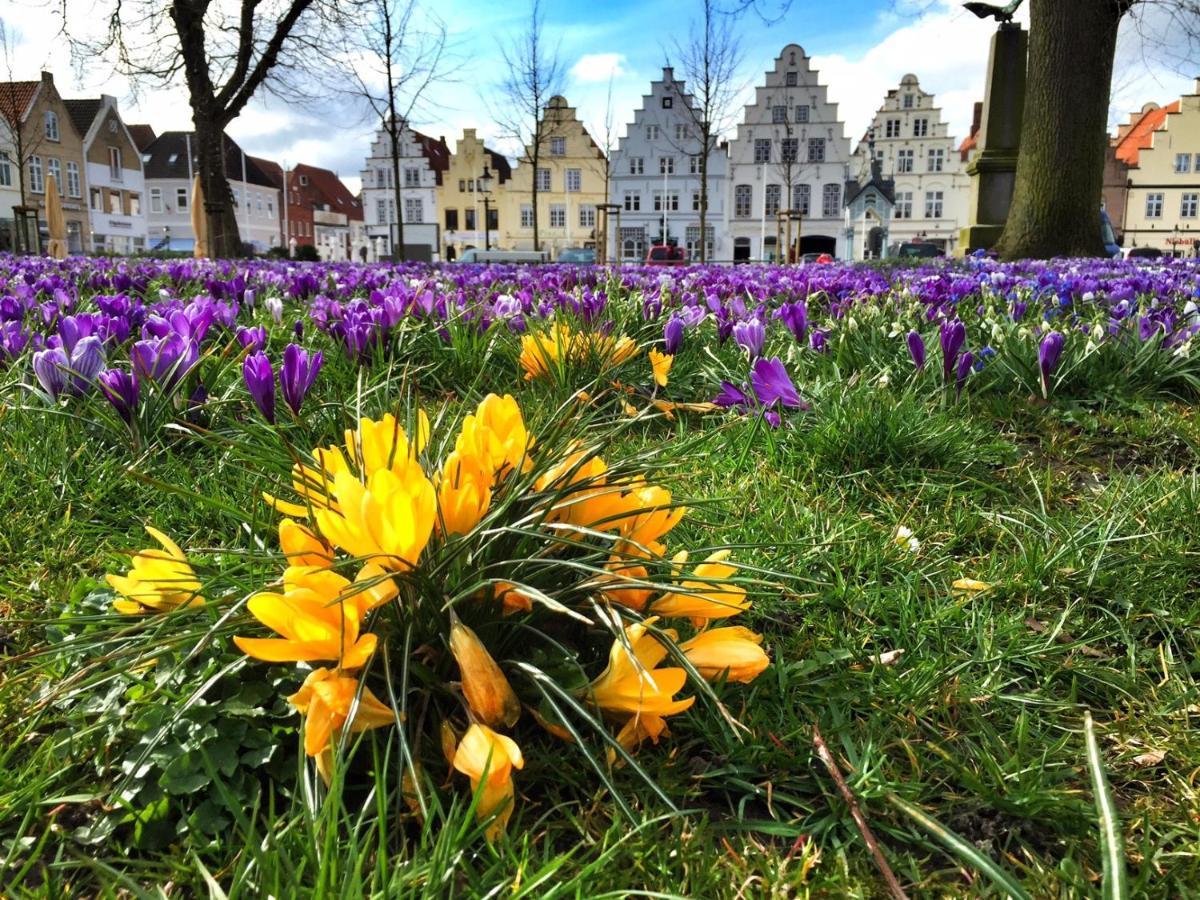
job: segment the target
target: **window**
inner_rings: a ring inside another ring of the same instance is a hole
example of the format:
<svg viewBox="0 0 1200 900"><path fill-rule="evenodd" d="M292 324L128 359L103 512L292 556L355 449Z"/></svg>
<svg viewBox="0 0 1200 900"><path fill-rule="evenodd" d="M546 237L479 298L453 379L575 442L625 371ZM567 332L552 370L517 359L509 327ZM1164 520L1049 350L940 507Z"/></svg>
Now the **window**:
<svg viewBox="0 0 1200 900"><path fill-rule="evenodd" d="M903 149L897 151L897 162L896 169L897 173L913 173L914 151L911 149Z"/></svg>
<svg viewBox="0 0 1200 900"><path fill-rule="evenodd" d="M787 110L786 106L778 105L772 107L772 123L778 124L787 122Z"/></svg>
<svg viewBox="0 0 1200 900"><path fill-rule="evenodd" d="M808 139L808 162L824 162L825 158L825 139L817 137Z"/></svg>
<svg viewBox="0 0 1200 900"><path fill-rule="evenodd" d="M108 150L110 178L114 181L122 181L122 165L121 148L109 146Z"/></svg>
<svg viewBox="0 0 1200 900"><path fill-rule="evenodd" d="M551 187L551 170L548 168L539 168L537 171L536 186L538 191L550 191Z"/></svg>
<svg viewBox="0 0 1200 900"><path fill-rule="evenodd" d="M788 71L785 75L785 85L790 87L793 86L797 86L798 82L798 73L794 71Z"/></svg>
<svg viewBox="0 0 1200 900"><path fill-rule="evenodd" d="M445 228L447 231L458 230L458 209L445 209Z"/></svg>
<svg viewBox="0 0 1200 900"><path fill-rule="evenodd" d="M770 163L771 139L756 139L754 143L754 163Z"/></svg>
<svg viewBox="0 0 1200 900"><path fill-rule="evenodd" d="M734 198L734 214L736 218L749 218L751 214L752 200L752 186L747 184L740 184L735 187Z"/></svg>
<svg viewBox="0 0 1200 900"><path fill-rule="evenodd" d="M11 158L8 152L0 150L0 187L12 187L12 175Z"/></svg>
<svg viewBox="0 0 1200 900"><path fill-rule="evenodd" d="M91 188L89 192L89 208L93 210L101 210L103 205L102 200L102 192L100 188Z"/></svg>
<svg viewBox="0 0 1200 900"><path fill-rule="evenodd" d="M675 124L675 140L679 142L685 141L690 139L690 132L688 126L685 124Z"/></svg>
<svg viewBox="0 0 1200 900"><path fill-rule="evenodd" d="M674 158L665 156L660 158L660 174L665 174L667 175L674 174Z"/></svg>
<svg viewBox="0 0 1200 900"><path fill-rule="evenodd" d="M765 186L765 214L768 216L775 216L779 212L781 200L782 190L780 184L769 184Z"/></svg>
<svg viewBox="0 0 1200 900"><path fill-rule="evenodd" d="M834 183L826 183L823 188L823 194L822 213L825 218L835 217L839 215L841 204L841 185Z"/></svg>
<svg viewBox="0 0 1200 900"><path fill-rule="evenodd" d="M552 228L564 228L566 225L566 206L562 204L551 204L549 210L549 226Z"/></svg>
<svg viewBox="0 0 1200 900"><path fill-rule="evenodd" d="M404 210L405 220L409 223L416 223L418 224L423 222L423 200L419 197L404 199Z"/></svg>
<svg viewBox="0 0 1200 900"><path fill-rule="evenodd" d="M591 205L581 205L579 208L579 226L583 228L594 228L596 224L596 214L595 207Z"/></svg>
<svg viewBox="0 0 1200 900"><path fill-rule="evenodd" d="M477 225L476 218L476 212L474 208L466 208L464 211L464 228L468 231L474 231Z"/></svg>
<svg viewBox="0 0 1200 900"><path fill-rule="evenodd" d="M929 120L926 118L923 117L914 119L913 124L913 137L925 137L928 133L928 126Z"/></svg>
<svg viewBox="0 0 1200 900"><path fill-rule="evenodd" d="M129 200L129 215L133 216L137 216L141 214L140 205L140 196L137 194L128 194Z"/></svg>
<svg viewBox="0 0 1200 900"><path fill-rule="evenodd" d="M550 154L553 156L566 156L566 142L565 137L551 137L550 142Z"/></svg>
<svg viewBox="0 0 1200 900"><path fill-rule="evenodd" d="M40 193L44 191L44 182L42 162L40 157L35 155L30 157L29 163L30 185L30 190L35 193Z"/></svg>
<svg viewBox="0 0 1200 900"><path fill-rule="evenodd" d="M466 179L459 179L458 184L458 189L461 194L466 192Z"/></svg>
<svg viewBox="0 0 1200 900"><path fill-rule="evenodd" d="M810 212L811 202L811 189L809 184L796 184L793 189L792 200L794 207L798 209L803 216L808 216Z"/></svg>
<svg viewBox="0 0 1200 900"><path fill-rule="evenodd" d="M68 161L66 166L67 184L67 193L74 198L80 198L82 195L79 165L73 161Z"/></svg>
<svg viewBox="0 0 1200 900"><path fill-rule="evenodd" d="M109 212L113 215L121 215L122 211L121 192L115 190L110 192L109 197Z"/></svg>
<svg viewBox="0 0 1200 900"><path fill-rule="evenodd" d="M697 212L700 211L701 203L701 191L694 191L692 194L692 210Z"/></svg>
<svg viewBox="0 0 1200 900"><path fill-rule="evenodd" d="M621 253L623 259L641 259L645 251L645 229L639 227L621 228Z"/></svg>
<svg viewBox="0 0 1200 900"><path fill-rule="evenodd" d="M55 183L61 193L65 186L62 177L62 167L61 160L54 158L47 159L47 174L54 177Z"/></svg>
<svg viewBox="0 0 1200 900"><path fill-rule="evenodd" d="M943 213L943 200L944 196L943 191L927 191L925 194L925 218L941 218Z"/></svg>
<svg viewBox="0 0 1200 900"><path fill-rule="evenodd" d="M1200 153L1196 153L1194 159L1194 167L1195 171L1200 172Z"/></svg>
<svg viewBox="0 0 1200 900"><path fill-rule="evenodd" d="M415 167L406 167L404 170L404 187L415 188L420 186L420 169Z"/></svg>
<svg viewBox="0 0 1200 900"><path fill-rule="evenodd" d="M635 175L640 175L644 173L644 159L641 157L632 157L629 159L630 167L630 174Z"/></svg>
<svg viewBox="0 0 1200 900"><path fill-rule="evenodd" d="M157 214L163 212L162 192L160 188L152 188L149 190L150 202L150 211Z"/></svg>
<svg viewBox="0 0 1200 900"><path fill-rule="evenodd" d="M274 219L274 200L272 197L268 197L266 201L266 214L268 219Z"/></svg>
<svg viewBox="0 0 1200 900"><path fill-rule="evenodd" d="M797 105L795 108L795 119L796 123L804 124L810 122L810 107L807 105Z"/></svg>
<svg viewBox="0 0 1200 900"><path fill-rule="evenodd" d="M565 190L568 192L580 192L582 182L581 169L575 168L573 169L566 169L564 174L565 182Z"/></svg>
<svg viewBox="0 0 1200 900"><path fill-rule="evenodd" d="M640 193L631 191L624 192L624 207L625 211L636 211L640 210Z"/></svg>
<svg viewBox="0 0 1200 900"><path fill-rule="evenodd" d="M1175 155L1175 160L1174 171L1178 174L1188 173L1191 169L1191 153L1181 153Z"/></svg>
<svg viewBox="0 0 1200 900"><path fill-rule="evenodd" d="M533 207L529 204L522 204L520 212L520 226L523 228L533 228Z"/></svg>
<svg viewBox="0 0 1200 900"><path fill-rule="evenodd" d="M911 93L909 94L905 94L903 98L903 108L908 109L913 108L914 104L914 97Z"/></svg>
<svg viewBox="0 0 1200 900"><path fill-rule="evenodd" d="M885 121L885 137L890 138L895 138L900 136L900 131L901 121L897 118L890 118Z"/></svg>
<svg viewBox="0 0 1200 900"><path fill-rule="evenodd" d="M1150 193L1146 194L1145 211L1146 218L1161 218L1163 213L1164 199L1163 193Z"/></svg>
<svg viewBox="0 0 1200 900"><path fill-rule="evenodd" d="M700 230L699 225L687 226L685 233L686 248L690 259L698 259L700 254L699 242L700 236ZM706 258L711 259L714 252L714 229L706 226Z"/></svg>
<svg viewBox="0 0 1200 900"><path fill-rule="evenodd" d="M378 198L376 200L376 224L389 224L387 200Z"/></svg>
<svg viewBox="0 0 1200 900"><path fill-rule="evenodd" d="M45 129L45 137L49 140L57 142L60 141L60 133L58 115L52 110L46 110L44 115Z"/></svg>
<svg viewBox="0 0 1200 900"><path fill-rule="evenodd" d="M786 138L781 141L781 162L786 163L794 163L798 162L798 146L799 142L797 138Z"/></svg>
<svg viewBox="0 0 1200 900"><path fill-rule="evenodd" d="M1200 193L1190 192L1182 194L1180 213L1181 218L1196 218L1200 209Z"/></svg>
<svg viewBox="0 0 1200 900"><path fill-rule="evenodd" d="M646 128L646 139L651 142L655 142L659 140L660 136L660 129L658 125L648 125Z"/></svg>
<svg viewBox="0 0 1200 900"><path fill-rule="evenodd" d="M485 222L485 228L492 230L499 230L499 210L493 207L489 207L486 211Z"/></svg>
<svg viewBox="0 0 1200 900"><path fill-rule="evenodd" d="M663 211L665 202L665 209L668 211L678 211L679 207L679 193L676 191L669 191L665 193L657 190L654 194L654 211Z"/></svg>
<svg viewBox="0 0 1200 900"><path fill-rule="evenodd" d="M669 96L663 96L661 102L661 107L665 109L669 109L673 107L673 98Z"/></svg>
<svg viewBox="0 0 1200 900"><path fill-rule="evenodd" d="M176 189L176 212L182 212L187 211L189 207L189 195L188 188L184 187L180 187Z"/></svg>
<svg viewBox="0 0 1200 900"><path fill-rule="evenodd" d="M701 156L697 155L689 157L689 174L696 175L701 174Z"/></svg>
<svg viewBox="0 0 1200 900"><path fill-rule="evenodd" d="M943 149L932 149L928 150L927 170L931 172L942 172L944 167L945 152Z"/></svg>

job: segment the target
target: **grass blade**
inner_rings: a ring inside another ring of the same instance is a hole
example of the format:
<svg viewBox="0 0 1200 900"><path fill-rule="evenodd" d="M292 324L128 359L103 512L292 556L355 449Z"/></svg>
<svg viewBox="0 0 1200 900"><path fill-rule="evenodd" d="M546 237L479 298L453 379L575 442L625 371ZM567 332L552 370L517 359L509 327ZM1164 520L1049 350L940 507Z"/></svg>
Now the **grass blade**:
<svg viewBox="0 0 1200 900"><path fill-rule="evenodd" d="M1103 761L1097 740L1091 713L1086 711L1084 721L1084 728L1088 770L1092 783L1101 832L1100 839L1103 864L1102 896L1108 900L1123 900L1129 896L1123 848L1123 841L1114 800L1105 775Z"/></svg>

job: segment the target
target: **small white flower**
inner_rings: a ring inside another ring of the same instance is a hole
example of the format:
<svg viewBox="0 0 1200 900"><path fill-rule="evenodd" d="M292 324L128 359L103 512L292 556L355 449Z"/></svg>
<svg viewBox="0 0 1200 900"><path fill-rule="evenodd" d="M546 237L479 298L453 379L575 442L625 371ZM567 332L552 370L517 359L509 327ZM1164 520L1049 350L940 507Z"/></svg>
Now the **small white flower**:
<svg viewBox="0 0 1200 900"><path fill-rule="evenodd" d="M877 383L879 387L885 387L890 384L890 380L889 375L886 371L879 376Z"/></svg>
<svg viewBox="0 0 1200 900"><path fill-rule="evenodd" d="M263 301L263 305L267 310L276 324L281 324L283 315L283 304L281 299L277 297L269 297Z"/></svg>
<svg viewBox="0 0 1200 900"><path fill-rule="evenodd" d="M1093 328L1091 334L1092 340L1098 343L1103 341L1105 333L1104 327L1098 322Z"/></svg>
<svg viewBox="0 0 1200 900"><path fill-rule="evenodd" d="M893 540L896 545L913 553L919 552L920 547L920 542L918 538L914 536L912 530L906 526L901 525L897 527Z"/></svg>

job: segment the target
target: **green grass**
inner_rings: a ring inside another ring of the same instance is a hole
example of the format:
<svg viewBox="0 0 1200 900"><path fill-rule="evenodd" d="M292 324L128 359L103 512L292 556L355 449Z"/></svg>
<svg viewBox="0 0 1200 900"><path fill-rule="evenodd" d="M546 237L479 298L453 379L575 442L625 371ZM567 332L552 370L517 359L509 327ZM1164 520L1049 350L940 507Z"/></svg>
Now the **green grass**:
<svg viewBox="0 0 1200 900"><path fill-rule="evenodd" d="M929 383L835 378L829 370L801 382L815 408L781 431L724 415L630 422L613 453L677 449L674 489L696 508L678 529L684 545L729 546L777 586L762 589L745 623L764 633L773 664L753 685L716 688L746 730L732 733L704 703L672 721L670 738L636 757L678 809L674 812L626 767L612 775L633 816L625 816L592 771L550 738L527 744L508 841L491 848L482 840L463 790L445 790L446 771L425 770L431 804L423 822L372 787L370 770L395 770L401 750L394 730L366 735L345 784L320 803L299 763L295 719L277 698L291 677L247 664L228 644L229 624L182 636L159 627L169 660L143 671L103 626L104 597L90 592L153 523L200 553L208 596L237 604L276 567L255 541L270 538L272 518L256 498L285 472L278 436L256 421L232 381L204 430L162 429L133 451L119 429L44 409L16 390L0 413L0 630L0 895L15 896L129 895L327 897L882 896L884 884L835 785L812 751L813 725L819 726L897 876L911 896L1003 896L978 862L981 858L1033 896L1092 896L1117 877L1104 841L1117 835L1132 896L1187 897L1200 882L1200 809L1193 777L1200 765L1197 677L1200 637L1200 435L1192 407L1160 395L1068 396L1045 403L1010 385L954 402ZM336 439L356 408L376 414L409 392L456 410L488 389L517 391L533 422L547 425L578 384L522 385L509 348L475 347L459 360L419 341L391 366L365 371L334 360L322 378L307 422L282 429L299 450ZM733 356L681 358L673 385ZM1097 813L1097 766L1107 781L1117 826ZM988 581L991 591L957 597L950 586L960 576ZM893 540L898 525L910 528L921 545L915 553ZM1090 760L1084 722L1095 719L1095 752ZM188 654L200 636L211 652Z"/></svg>

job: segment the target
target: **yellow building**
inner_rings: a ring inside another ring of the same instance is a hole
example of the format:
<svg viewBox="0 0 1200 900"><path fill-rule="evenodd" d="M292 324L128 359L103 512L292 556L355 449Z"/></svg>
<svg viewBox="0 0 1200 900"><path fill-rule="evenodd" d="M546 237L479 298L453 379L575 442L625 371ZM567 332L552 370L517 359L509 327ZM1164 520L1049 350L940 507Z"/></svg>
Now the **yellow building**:
<svg viewBox="0 0 1200 900"><path fill-rule="evenodd" d="M1200 82L1199 78L1192 93L1163 108L1149 105L1120 130L1116 143L1116 155L1128 165L1122 228L1125 247L1154 247L1166 254L1192 257L1200 253Z"/></svg>
<svg viewBox="0 0 1200 900"><path fill-rule="evenodd" d="M606 158L564 97L555 96L548 102L543 119L543 137L537 167L538 236L541 249L549 252L550 259L556 259L560 251L569 247L596 247L597 205L606 202ZM533 208L533 182L532 149L527 147L512 175L512 181L502 196L500 216L499 243L505 249L534 249Z"/></svg>
<svg viewBox="0 0 1200 900"><path fill-rule="evenodd" d="M464 129L463 137L458 141L437 189L437 208L442 214L443 260L456 259L465 249L497 247L507 211L504 198L512 189L512 171L508 161L502 154L486 148L474 129ZM484 182L485 169L490 179L490 186Z"/></svg>

